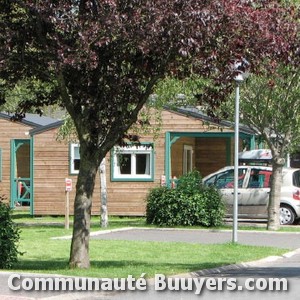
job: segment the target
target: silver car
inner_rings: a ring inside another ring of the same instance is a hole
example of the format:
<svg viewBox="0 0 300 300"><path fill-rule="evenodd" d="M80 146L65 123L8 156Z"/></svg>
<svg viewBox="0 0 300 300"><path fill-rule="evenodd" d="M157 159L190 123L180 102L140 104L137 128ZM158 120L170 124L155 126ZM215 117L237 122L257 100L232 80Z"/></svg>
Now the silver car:
<svg viewBox="0 0 300 300"><path fill-rule="evenodd" d="M272 173L272 168L264 166L239 166L238 187L238 211L240 219L266 219L270 189L270 181ZM280 208L280 223L284 225L293 224L300 216L300 169L283 168L283 178L281 191ZM220 191L227 207L227 216L232 217L234 197L234 166L222 168L218 171L203 178L204 184L216 186Z"/></svg>

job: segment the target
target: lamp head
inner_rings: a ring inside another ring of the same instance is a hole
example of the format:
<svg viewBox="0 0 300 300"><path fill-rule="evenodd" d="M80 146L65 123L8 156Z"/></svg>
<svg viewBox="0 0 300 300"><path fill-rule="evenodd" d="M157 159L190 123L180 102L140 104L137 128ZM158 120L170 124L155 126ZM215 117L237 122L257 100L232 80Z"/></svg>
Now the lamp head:
<svg viewBox="0 0 300 300"><path fill-rule="evenodd" d="M235 61L233 65L233 69L235 76L234 75L234 80L239 83L245 80L249 75L249 71L250 63L244 58Z"/></svg>

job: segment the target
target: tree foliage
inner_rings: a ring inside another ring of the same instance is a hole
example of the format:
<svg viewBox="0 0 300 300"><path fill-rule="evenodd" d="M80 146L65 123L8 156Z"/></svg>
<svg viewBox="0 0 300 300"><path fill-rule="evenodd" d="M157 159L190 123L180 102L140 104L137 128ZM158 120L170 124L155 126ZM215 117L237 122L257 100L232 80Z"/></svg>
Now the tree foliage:
<svg viewBox="0 0 300 300"><path fill-rule="evenodd" d="M249 126L257 135L260 139L266 143L268 148L272 150L272 156L273 174L271 184L269 207L268 228L273 230L279 228L279 214L280 204L282 167L285 165L287 156L295 151L299 150L300 138L300 74L298 64L285 65L279 64L273 72L250 76L241 86L240 109L240 119L243 124ZM227 115L233 118L234 114L234 96L232 96L228 102L221 104L221 115L224 110Z"/></svg>
<svg viewBox="0 0 300 300"><path fill-rule="evenodd" d="M275 74L271 74L268 76L257 76L250 79L243 88L241 101L242 119L245 122L255 131L263 136L275 157L285 158L288 153L293 152L300 143L300 74L299 67L294 67L280 66Z"/></svg>
<svg viewBox="0 0 300 300"><path fill-rule="evenodd" d="M242 90L241 103L241 118L243 123L249 125L257 134L261 136L271 150L273 159L273 172L269 205L268 229L279 229L279 214L282 166L284 166L287 155L299 147L300 141L300 72L298 66L284 66L280 65L277 69L276 73L265 74L264 76L253 76L245 85Z"/></svg>
<svg viewBox="0 0 300 300"><path fill-rule="evenodd" d="M158 80L168 75L183 78L195 74L211 79L216 87L197 97L208 100L212 109L219 105L232 88L232 61L245 57L251 62L253 73L272 66L278 60L288 63L296 45L292 42L297 34L297 16L292 6L287 9L280 6L279 1L263 0L252 1L228 0L207 0L203 1L187 0L129 0L78 0L51 1L47 0L5 0L1 2L0 23L0 76L4 81L5 86L12 86L23 78L33 78L48 83L52 87L47 94L21 101L17 112L22 114L32 107L39 108L45 105L57 103L66 108L74 123L80 143L80 157L81 161L76 190L74 227L70 259L70 266L75 267L89 267L89 238L91 206L96 173L100 163L110 149L124 137L124 133L136 121L139 112L146 102Z"/></svg>
<svg viewBox="0 0 300 300"><path fill-rule="evenodd" d="M51 92L54 87L46 82L39 80L34 79L36 78L27 79L21 80L16 83L13 88L9 89L4 87L2 91L5 95L5 100L0 106L2 111L10 112L11 113L15 113L24 102L36 102L43 98L46 99ZM43 115L43 106L39 107L32 107L27 109L26 112L35 112ZM2 81L2 83L5 87L5 81Z"/></svg>
<svg viewBox="0 0 300 300"><path fill-rule="evenodd" d="M201 179L199 172L194 171L179 178L178 185L174 190L167 187L158 187L151 190L147 196L146 215L146 220L148 224L153 224L161 226L199 226L213 227L222 225L225 214L225 206L220 194L216 188L203 185Z"/></svg>
<svg viewBox="0 0 300 300"><path fill-rule="evenodd" d="M8 269L12 267L18 260L18 256L24 254L18 250L20 237L20 230L17 224L13 222L11 214L11 210L6 200L3 196L0 196L0 246L1 254L0 269Z"/></svg>

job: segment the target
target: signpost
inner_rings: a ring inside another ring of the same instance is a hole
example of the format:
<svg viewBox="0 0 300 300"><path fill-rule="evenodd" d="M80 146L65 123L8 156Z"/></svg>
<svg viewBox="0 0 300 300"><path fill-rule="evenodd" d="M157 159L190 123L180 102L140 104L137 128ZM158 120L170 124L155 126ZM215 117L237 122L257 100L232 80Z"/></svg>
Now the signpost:
<svg viewBox="0 0 300 300"><path fill-rule="evenodd" d="M69 201L69 192L73 191L72 190L72 179L66 178L65 181L65 190L66 194L65 207L65 229L69 229Z"/></svg>

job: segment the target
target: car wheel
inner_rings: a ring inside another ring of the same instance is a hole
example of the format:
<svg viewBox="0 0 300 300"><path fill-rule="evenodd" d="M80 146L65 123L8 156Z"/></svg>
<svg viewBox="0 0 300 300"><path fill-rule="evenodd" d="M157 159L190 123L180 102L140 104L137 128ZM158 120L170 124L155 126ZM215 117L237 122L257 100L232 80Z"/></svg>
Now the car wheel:
<svg viewBox="0 0 300 300"><path fill-rule="evenodd" d="M293 210L293 209L288 206L281 206L280 209L280 224L283 225L290 225L294 223L295 219L295 214Z"/></svg>

